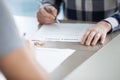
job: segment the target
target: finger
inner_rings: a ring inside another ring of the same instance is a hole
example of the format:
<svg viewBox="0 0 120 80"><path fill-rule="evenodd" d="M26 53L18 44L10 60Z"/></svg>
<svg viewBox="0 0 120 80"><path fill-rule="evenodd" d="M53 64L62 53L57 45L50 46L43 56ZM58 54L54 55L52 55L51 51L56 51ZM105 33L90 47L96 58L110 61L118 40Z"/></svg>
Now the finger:
<svg viewBox="0 0 120 80"><path fill-rule="evenodd" d="M37 21L40 22L40 17L39 12L37 12L37 16L35 17L37 17Z"/></svg>
<svg viewBox="0 0 120 80"><path fill-rule="evenodd" d="M89 46L91 43L96 33L95 31L92 31L88 37L86 41L86 45Z"/></svg>
<svg viewBox="0 0 120 80"><path fill-rule="evenodd" d="M29 40L25 40L25 43L28 48L30 45L30 41Z"/></svg>
<svg viewBox="0 0 120 80"><path fill-rule="evenodd" d="M43 8L41 8L40 13L44 18L48 18L52 20L56 19L55 18L55 16L48 12Z"/></svg>
<svg viewBox="0 0 120 80"><path fill-rule="evenodd" d="M34 46L39 47L40 46L44 46L46 44L44 43L39 41L35 41L34 44Z"/></svg>
<svg viewBox="0 0 120 80"><path fill-rule="evenodd" d="M52 12L50 13L56 17L57 15L57 9L52 6L47 6L49 7L45 7Z"/></svg>
<svg viewBox="0 0 120 80"><path fill-rule="evenodd" d="M32 45L30 41L29 40L25 40L25 46L27 49L31 49Z"/></svg>
<svg viewBox="0 0 120 80"><path fill-rule="evenodd" d="M106 38L106 34L104 34L101 36L101 40L100 43L103 44L104 44Z"/></svg>
<svg viewBox="0 0 120 80"><path fill-rule="evenodd" d="M83 36L82 41L81 39L81 43L82 45L86 43L85 42L90 32L89 29Z"/></svg>
<svg viewBox="0 0 120 80"><path fill-rule="evenodd" d="M93 46L96 45L101 36L101 34L99 33L97 33L94 38L93 42L92 43Z"/></svg>
<svg viewBox="0 0 120 80"><path fill-rule="evenodd" d="M39 23L40 22L42 24L47 24L54 23L54 18L53 20L48 17L43 16L41 12L42 7L41 9L40 7L40 9L37 13L37 18Z"/></svg>

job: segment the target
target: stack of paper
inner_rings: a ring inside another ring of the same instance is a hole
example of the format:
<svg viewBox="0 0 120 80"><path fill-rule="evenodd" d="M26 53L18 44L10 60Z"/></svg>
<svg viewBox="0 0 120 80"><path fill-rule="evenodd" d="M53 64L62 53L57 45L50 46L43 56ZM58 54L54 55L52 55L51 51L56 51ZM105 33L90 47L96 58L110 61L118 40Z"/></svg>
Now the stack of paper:
<svg viewBox="0 0 120 80"><path fill-rule="evenodd" d="M58 41L73 42L80 42L81 40L81 39L88 28L92 26L92 24L80 24L76 23L78 24L66 23L59 23L61 24L54 23L56 24L47 25L43 25L39 31L34 35L33 39L37 40L46 41Z"/></svg>
<svg viewBox="0 0 120 80"><path fill-rule="evenodd" d="M64 61L71 55L75 52L75 50L69 49L63 49L49 48L38 48L36 52L36 59L40 65L48 71L48 73L50 73L54 70Z"/></svg>

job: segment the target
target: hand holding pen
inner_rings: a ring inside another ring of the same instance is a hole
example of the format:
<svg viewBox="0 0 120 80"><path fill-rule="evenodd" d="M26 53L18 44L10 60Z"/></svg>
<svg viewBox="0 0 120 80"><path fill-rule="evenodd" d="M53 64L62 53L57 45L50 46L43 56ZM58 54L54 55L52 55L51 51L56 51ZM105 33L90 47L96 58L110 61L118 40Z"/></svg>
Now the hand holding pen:
<svg viewBox="0 0 120 80"><path fill-rule="evenodd" d="M59 22L56 17L57 17L57 9L55 7L48 5L50 6L43 6L39 1L40 7L40 8L38 12L37 13L37 17L38 21L42 24L50 24L55 22L59 23Z"/></svg>

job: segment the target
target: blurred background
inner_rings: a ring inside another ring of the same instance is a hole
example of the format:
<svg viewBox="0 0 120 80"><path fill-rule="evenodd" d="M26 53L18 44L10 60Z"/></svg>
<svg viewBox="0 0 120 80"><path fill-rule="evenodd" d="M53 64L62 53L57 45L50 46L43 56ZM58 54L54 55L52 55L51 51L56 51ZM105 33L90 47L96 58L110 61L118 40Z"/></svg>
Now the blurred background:
<svg viewBox="0 0 120 80"><path fill-rule="evenodd" d="M39 0L6 0L7 3L9 7L10 10L11 8L11 12L15 15L19 16L23 16L36 17L36 12L38 11L39 7ZM61 10L59 16L58 17L59 19L63 19L63 10L61 5Z"/></svg>
<svg viewBox="0 0 120 80"><path fill-rule="evenodd" d="M29 36L31 35L38 30L38 22L36 16L37 11L38 11L40 6L39 3L41 0L40 1L38 0L5 0L8 6L9 10L10 12L11 10L11 14L12 13L16 23L21 36L25 33L25 35L26 33L28 37ZM63 10L61 5L61 10L59 16L57 18L61 20L62 18L63 20ZM33 24L34 22L34 26Z"/></svg>
<svg viewBox="0 0 120 80"><path fill-rule="evenodd" d="M7 3L9 7L10 10L11 8L11 12L15 15L22 16L26 16L35 17L36 13L39 8L39 4L38 4L37 0L6 0Z"/></svg>

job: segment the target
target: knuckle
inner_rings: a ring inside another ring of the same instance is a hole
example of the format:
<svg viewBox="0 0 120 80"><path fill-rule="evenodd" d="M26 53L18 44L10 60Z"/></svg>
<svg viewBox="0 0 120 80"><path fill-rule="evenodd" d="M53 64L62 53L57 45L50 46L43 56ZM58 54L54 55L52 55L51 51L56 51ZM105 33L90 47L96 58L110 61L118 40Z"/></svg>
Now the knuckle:
<svg viewBox="0 0 120 80"><path fill-rule="evenodd" d="M47 18L48 16L49 15L41 14L41 16L44 16L42 17Z"/></svg>
<svg viewBox="0 0 120 80"><path fill-rule="evenodd" d="M51 9L49 10L54 10L54 7L52 6L47 6L47 8Z"/></svg>
<svg viewBox="0 0 120 80"><path fill-rule="evenodd" d="M92 34L95 34L98 33L94 30L93 29Z"/></svg>
<svg viewBox="0 0 120 80"><path fill-rule="evenodd" d="M105 33L100 34L103 36L104 36L107 34Z"/></svg>
<svg viewBox="0 0 120 80"><path fill-rule="evenodd" d="M102 35L102 33L98 32L97 31L97 35Z"/></svg>
<svg viewBox="0 0 120 80"><path fill-rule="evenodd" d="M89 34L85 33L84 36L87 36Z"/></svg>
<svg viewBox="0 0 120 80"><path fill-rule="evenodd" d="M105 38L107 36L103 35L102 34L102 38Z"/></svg>
<svg viewBox="0 0 120 80"><path fill-rule="evenodd" d="M93 36L93 34L90 34L89 37L92 38Z"/></svg>
<svg viewBox="0 0 120 80"><path fill-rule="evenodd" d="M49 20L54 20L54 17L50 16L49 15Z"/></svg>
<svg viewBox="0 0 120 80"><path fill-rule="evenodd" d="M97 38L98 38L101 36L99 35L94 36Z"/></svg>
<svg viewBox="0 0 120 80"><path fill-rule="evenodd" d="M98 33L95 35L99 37L99 36L102 34Z"/></svg>

